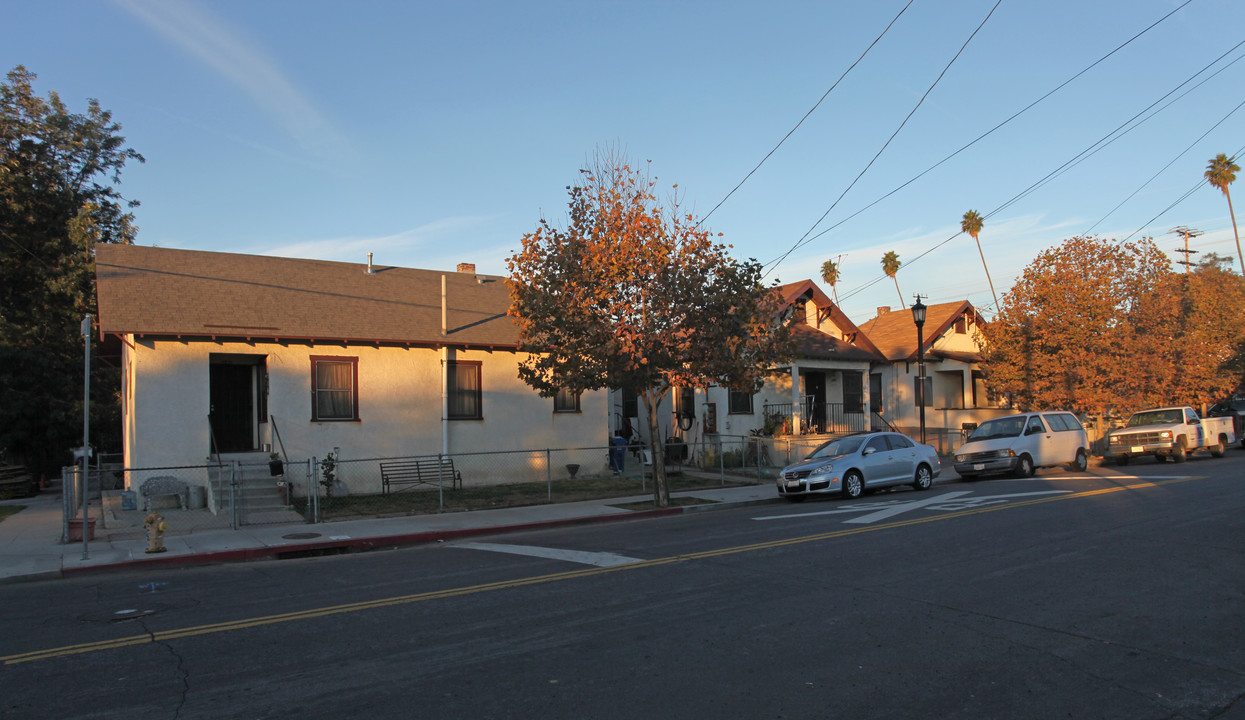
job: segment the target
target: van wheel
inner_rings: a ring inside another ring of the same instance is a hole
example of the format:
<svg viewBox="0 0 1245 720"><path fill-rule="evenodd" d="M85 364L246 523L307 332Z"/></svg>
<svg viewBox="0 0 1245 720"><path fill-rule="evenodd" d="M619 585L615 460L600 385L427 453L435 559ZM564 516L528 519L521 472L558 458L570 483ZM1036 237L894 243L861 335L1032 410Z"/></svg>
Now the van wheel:
<svg viewBox="0 0 1245 720"><path fill-rule="evenodd" d="M1018 478L1027 478L1032 476L1035 470L1033 462L1030 456L1023 454L1018 460L1015 473Z"/></svg>
<svg viewBox="0 0 1245 720"><path fill-rule="evenodd" d="M1188 452L1185 438L1183 436L1178 439L1178 442L1171 456L1175 463L1182 463L1186 461L1188 457Z"/></svg>
<svg viewBox="0 0 1245 720"><path fill-rule="evenodd" d="M1087 470L1088 464L1088 460L1086 452L1082 449L1078 449L1075 459L1072 465L1072 469L1079 472L1083 472Z"/></svg>
<svg viewBox="0 0 1245 720"><path fill-rule="evenodd" d="M1224 437L1220 435L1215 445L1209 447L1209 451L1212 457L1219 458L1224 456L1225 452L1225 446Z"/></svg>
<svg viewBox="0 0 1245 720"><path fill-rule="evenodd" d="M842 481L842 492L845 497L851 499L859 498L864 493L864 481L862 476L858 471L852 470L845 475Z"/></svg>

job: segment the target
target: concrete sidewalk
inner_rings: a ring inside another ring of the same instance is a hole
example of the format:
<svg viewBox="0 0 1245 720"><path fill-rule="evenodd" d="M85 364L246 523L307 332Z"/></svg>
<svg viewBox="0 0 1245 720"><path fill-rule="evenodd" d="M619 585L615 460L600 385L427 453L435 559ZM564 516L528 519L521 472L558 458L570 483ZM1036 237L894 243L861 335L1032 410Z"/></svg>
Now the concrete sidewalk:
<svg viewBox="0 0 1245 720"><path fill-rule="evenodd" d="M165 537L166 552L148 555L145 534L132 527L108 529L97 523L94 539L87 542L85 558L83 542L61 543L63 522L61 494L46 492L31 498L0 501L0 505L24 505L24 509L0 522L0 582L62 577L89 572L230 562L348 552L582 523L653 517L719 508L780 501L771 482L755 485L673 493L672 497L693 497L706 502L663 509L627 510L616 506L651 501L652 495L477 511L354 520L315 524L302 522L246 526L238 530L190 527L172 530ZM161 512L172 520L176 514L189 511L169 510ZM99 511L98 504L91 509L93 518Z"/></svg>

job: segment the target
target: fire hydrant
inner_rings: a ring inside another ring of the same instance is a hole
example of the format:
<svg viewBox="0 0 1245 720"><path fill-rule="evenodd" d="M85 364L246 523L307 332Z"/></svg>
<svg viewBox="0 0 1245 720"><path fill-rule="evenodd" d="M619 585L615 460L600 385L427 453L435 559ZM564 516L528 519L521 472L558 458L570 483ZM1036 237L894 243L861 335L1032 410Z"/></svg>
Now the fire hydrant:
<svg viewBox="0 0 1245 720"><path fill-rule="evenodd" d="M168 550L164 546L164 535L168 528L168 524L160 514L153 512L145 518L144 525L147 534L148 546L146 553L160 553Z"/></svg>

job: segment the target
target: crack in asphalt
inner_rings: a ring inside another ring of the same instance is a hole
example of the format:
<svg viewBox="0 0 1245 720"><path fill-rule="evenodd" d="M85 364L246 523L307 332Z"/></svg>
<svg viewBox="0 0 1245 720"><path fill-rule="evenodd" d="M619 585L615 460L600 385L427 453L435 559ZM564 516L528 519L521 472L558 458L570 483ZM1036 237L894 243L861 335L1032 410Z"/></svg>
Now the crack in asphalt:
<svg viewBox="0 0 1245 720"><path fill-rule="evenodd" d="M186 670L184 658L176 651L170 642L158 640L155 635L141 618L136 618L136 621L151 638L152 642L165 648L177 660L177 671L182 681L182 689L179 701L173 715L174 720L178 719L186 703L190 687L188 670Z"/></svg>

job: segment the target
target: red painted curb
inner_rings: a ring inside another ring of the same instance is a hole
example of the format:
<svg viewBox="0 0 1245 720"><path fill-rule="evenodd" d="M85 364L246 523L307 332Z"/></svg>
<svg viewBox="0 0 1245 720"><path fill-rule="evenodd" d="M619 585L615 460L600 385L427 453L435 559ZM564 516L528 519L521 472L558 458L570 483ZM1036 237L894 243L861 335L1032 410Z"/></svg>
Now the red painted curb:
<svg viewBox="0 0 1245 720"><path fill-rule="evenodd" d="M333 551L357 552L378 549L431 543L470 537L561 527L600 522L640 519L682 514L689 506L629 512L625 514L594 516L532 522L513 525L412 533L406 534L321 541L180 555L160 555L114 563L61 569L61 577L68 577L94 573L132 569L170 568L234 562L246 562L286 557L303 557Z"/></svg>

